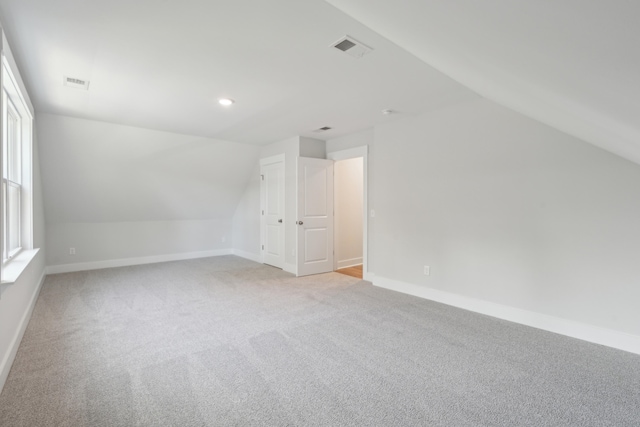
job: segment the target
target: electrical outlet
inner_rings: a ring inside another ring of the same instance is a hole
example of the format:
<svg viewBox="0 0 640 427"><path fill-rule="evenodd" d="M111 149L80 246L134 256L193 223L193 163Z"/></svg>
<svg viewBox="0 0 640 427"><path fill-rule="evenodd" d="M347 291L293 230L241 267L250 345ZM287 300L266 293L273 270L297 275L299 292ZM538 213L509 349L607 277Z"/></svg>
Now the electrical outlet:
<svg viewBox="0 0 640 427"><path fill-rule="evenodd" d="M430 274L430 266L425 265L424 268L424 274L425 276L429 276Z"/></svg>
<svg viewBox="0 0 640 427"><path fill-rule="evenodd" d="M222 236L224 237L221 237L221 241L222 243L226 242L226 236Z"/></svg>
<svg viewBox="0 0 640 427"><path fill-rule="evenodd" d="M72 246L69 250L69 254L72 255L76 255L76 249L73 247Z"/></svg>

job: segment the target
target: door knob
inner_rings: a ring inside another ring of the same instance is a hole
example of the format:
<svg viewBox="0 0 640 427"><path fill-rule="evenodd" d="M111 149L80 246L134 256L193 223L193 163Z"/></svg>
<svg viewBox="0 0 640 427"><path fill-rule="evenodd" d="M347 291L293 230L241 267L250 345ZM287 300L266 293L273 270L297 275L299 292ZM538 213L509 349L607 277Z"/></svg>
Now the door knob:
<svg viewBox="0 0 640 427"><path fill-rule="evenodd" d="M297 221L298 226L299 225L303 225L303 221Z"/></svg>
<svg viewBox="0 0 640 427"><path fill-rule="evenodd" d="M283 221L284 220L280 219L279 218L278 223L282 223Z"/></svg>

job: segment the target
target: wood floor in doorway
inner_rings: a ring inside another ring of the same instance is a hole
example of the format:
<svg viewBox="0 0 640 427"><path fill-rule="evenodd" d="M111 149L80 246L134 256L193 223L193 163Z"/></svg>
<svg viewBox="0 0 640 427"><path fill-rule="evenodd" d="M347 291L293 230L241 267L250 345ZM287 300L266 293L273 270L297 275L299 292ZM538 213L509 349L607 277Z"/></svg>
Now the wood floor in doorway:
<svg viewBox="0 0 640 427"><path fill-rule="evenodd" d="M337 273L339 273L358 278L362 279L363 277L363 266L361 265L356 265L358 266L354 266L336 270Z"/></svg>

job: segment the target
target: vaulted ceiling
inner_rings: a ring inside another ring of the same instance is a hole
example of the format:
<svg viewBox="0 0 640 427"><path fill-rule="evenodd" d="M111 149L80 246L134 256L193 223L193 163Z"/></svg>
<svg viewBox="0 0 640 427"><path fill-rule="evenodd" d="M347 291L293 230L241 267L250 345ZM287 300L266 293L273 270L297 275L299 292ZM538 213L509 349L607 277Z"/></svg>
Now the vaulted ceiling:
<svg viewBox="0 0 640 427"><path fill-rule="evenodd" d="M329 138L366 128L389 118L381 114L382 109L392 109L405 114L417 113L476 95L324 1L274 0L223 1L219 0L120 0L98 1L74 0L0 0L0 11L7 35L38 111L200 136L261 145L296 135ZM372 53L358 60L329 46L345 35L349 35L373 48ZM89 91L83 91L63 86L63 75L90 80ZM237 102L230 108L220 107L218 97L230 97ZM332 131L317 135L314 130L324 126L333 127Z"/></svg>
<svg viewBox="0 0 640 427"><path fill-rule="evenodd" d="M382 0L327 0L333 5L477 93L567 133L640 163L640 32L640 2L633 0L538 0L534 1L494 0L453 0L441 1L399 0L391 2Z"/></svg>
<svg viewBox="0 0 640 427"><path fill-rule="evenodd" d="M391 118L379 114L383 108L397 110L399 116L419 113L480 95L575 136L640 163L640 84L636 83L640 70L639 27L640 2L624 0L515 1L511 0L388 1L378 0L242 0L233 2L217 0L113 0L107 1L65 0L0 0L0 16L38 111L260 145L295 135L330 138L372 126ZM371 54L356 60L328 46L346 33L375 49ZM63 87L64 75L91 80L88 92ZM225 109L216 103L217 97L234 97L236 105ZM322 135L312 131L325 125L334 129Z"/></svg>

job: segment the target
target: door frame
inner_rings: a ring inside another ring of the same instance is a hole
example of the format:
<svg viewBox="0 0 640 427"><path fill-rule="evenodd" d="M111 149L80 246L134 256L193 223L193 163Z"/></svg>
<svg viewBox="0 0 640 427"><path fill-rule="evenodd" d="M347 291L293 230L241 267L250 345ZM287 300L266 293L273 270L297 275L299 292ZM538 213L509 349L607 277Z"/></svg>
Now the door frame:
<svg viewBox="0 0 640 427"><path fill-rule="evenodd" d="M283 182L284 188L282 193L284 198L283 203L284 207L282 215L283 215L282 237L285 248L282 255L283 268L286 263L286 175L285 153L276 155L260 159L260 174L263 175L263 167L267 165L278 163L282 163L283 173ZM264 246L266 242L266 216L262 213L265 209L266 202L265 187L264 189L265 182L261 176L260 185L260 263L264 265L265 257L265 251Z"/></svg>
<svg viewBox="0 0 640 427"><path fill-rule="evenodd" d="M332 160L337 161L355 158L363 158L363 236L363 279L368 280L368 236L369 232L368 225L368 214L369 210L368 205L368 152L369 146L365 145L353 148L328 152L326 158ZM334 272L337 267L337 260L334 255ZM334 239L334 246L335 244L335 237Z"/></svg>

